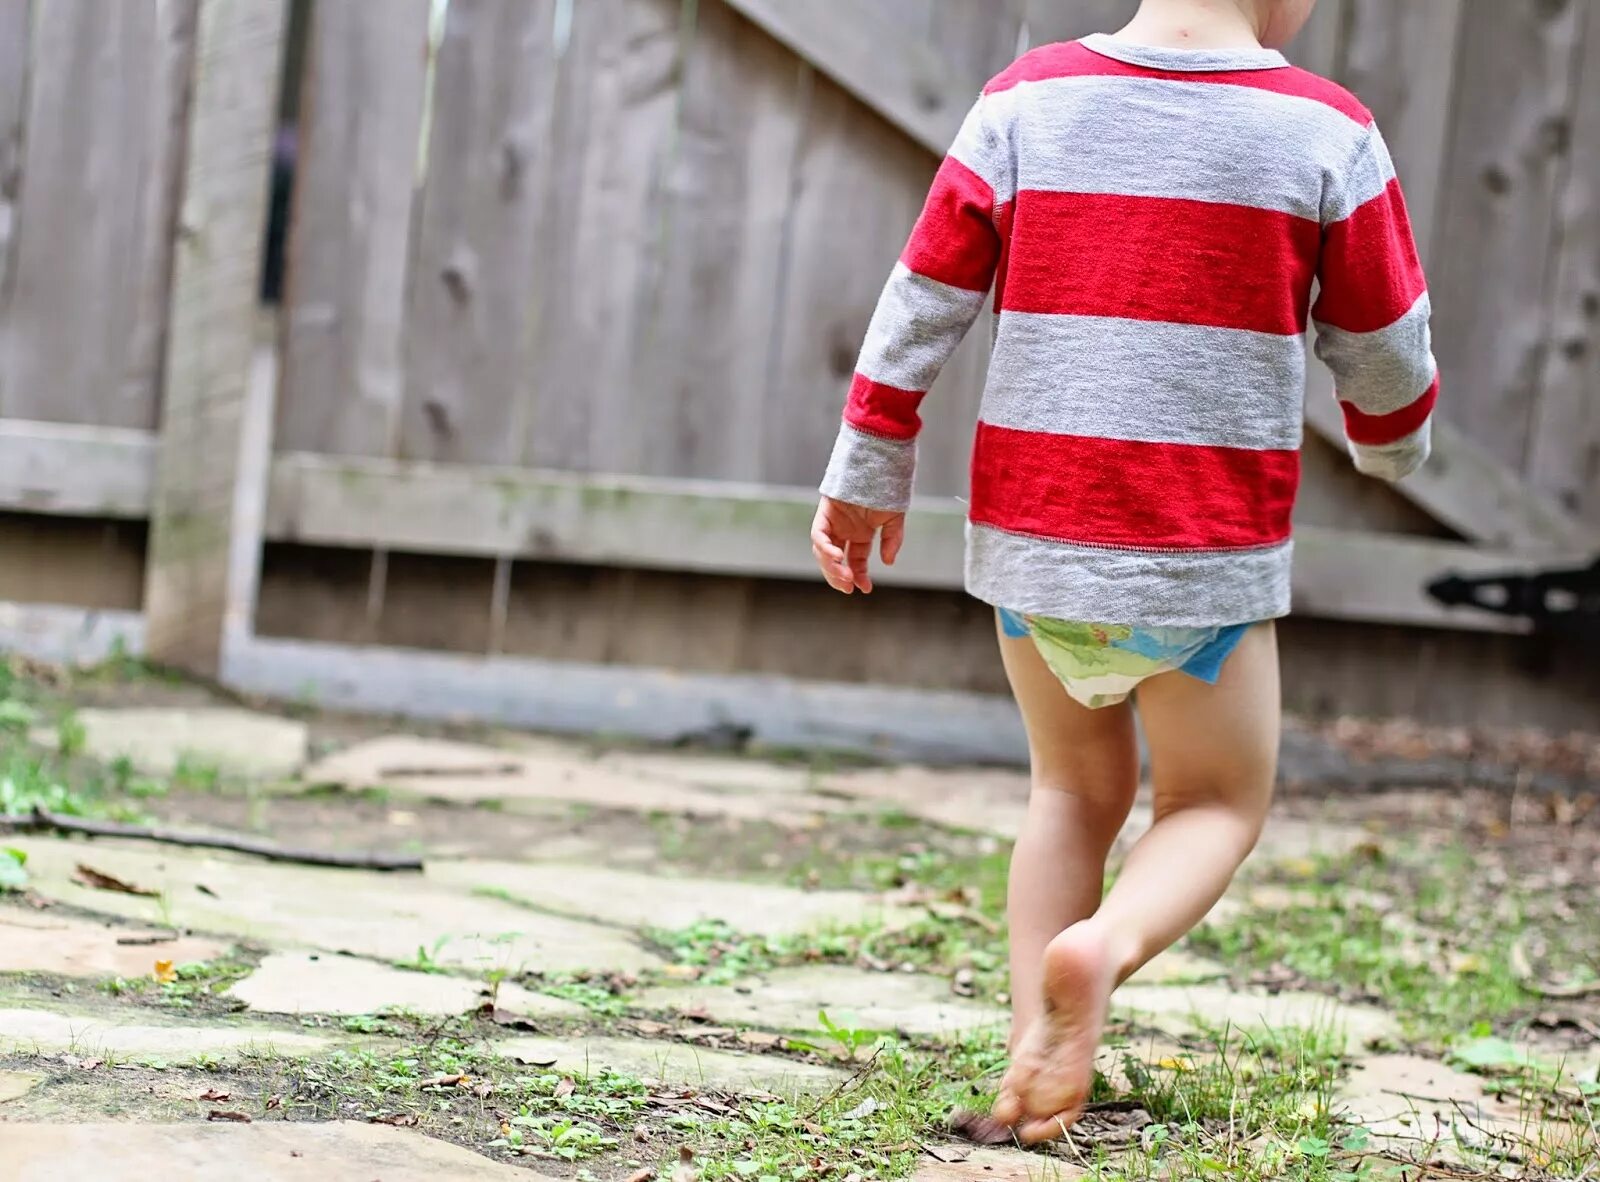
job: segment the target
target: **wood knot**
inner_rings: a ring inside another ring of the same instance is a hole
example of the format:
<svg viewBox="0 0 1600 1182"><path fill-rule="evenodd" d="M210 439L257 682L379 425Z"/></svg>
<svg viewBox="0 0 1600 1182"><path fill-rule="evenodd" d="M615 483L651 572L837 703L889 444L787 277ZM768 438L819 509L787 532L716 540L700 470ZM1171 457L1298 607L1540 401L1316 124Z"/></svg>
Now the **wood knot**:
<svg viewBox="0 0 1600 1182"><path fill-rule="evenodd" d="M1497 163L1486 167L1482 174L1482 183L1489 192L1497 196L1504 196L1510 193L1513 187L1513 182L1509 173Z"/></svg>

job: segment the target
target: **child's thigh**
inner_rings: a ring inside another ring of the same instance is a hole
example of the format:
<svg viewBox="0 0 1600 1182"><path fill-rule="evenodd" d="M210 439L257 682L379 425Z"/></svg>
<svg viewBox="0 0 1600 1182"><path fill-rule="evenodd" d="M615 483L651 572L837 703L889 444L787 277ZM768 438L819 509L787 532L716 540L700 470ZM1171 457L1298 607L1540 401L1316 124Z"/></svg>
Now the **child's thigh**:
<svg viewBox="0 0 1600 1182"><path fill-rule="evenodd" d="M1157 812L1194 803L1229 803L1265 812L1275 779L1281 728L1280 680L1275 628L1269 620L1250 629L1224 664L1218 682L1212 686L1180 672L1163 674L1142 684L1137 693L1138 709L1150 755Z"/></svg>
<svg viewBox="0 0 1600 1182"><path fill-rule="evenodd" d="M1138 780L1138 753L1132 709L1127 703L1091 711L1071 698L1030 639L1009 637L1001 630L999 639L1004 665L1028 734L1035 786L1132 795Z"/></svg>

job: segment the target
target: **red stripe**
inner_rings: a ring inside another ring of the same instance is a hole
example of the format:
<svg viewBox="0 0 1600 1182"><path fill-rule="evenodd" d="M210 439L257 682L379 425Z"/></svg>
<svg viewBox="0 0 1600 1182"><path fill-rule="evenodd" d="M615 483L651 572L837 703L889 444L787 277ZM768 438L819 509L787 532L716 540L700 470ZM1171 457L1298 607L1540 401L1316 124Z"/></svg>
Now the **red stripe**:
<svg viewBox="0 0 1600 1182"><path fill-rule="evenodd" d="M1348 218L1327 227L1320 266L1321 290L1314 312L1316 320L1356 334L1386 328L1411 310L1427 287L1398 178L1390 182L1383 193L1359 207Z"/></svg>
<svg viewBox="0 0 1600 1182"><path fill-rule="evenodd" d="M969 290L986 291L992 282L1000 251L1000 242L995 223L996 196L991 186L959 160L948 156L938 171L927 200L902 257L902 263L915 272L944 283Z"/></svg>
<svg viewBox="0 0 1600 1182"><path fill-rule="evenodd" d="M1097 53L1077 41L1043 46L1027 54L990 82L984 93L999 93L1024 83L1071 77L1132 77L1171 81L1234 85L1321 102L1365 127L1373 121L1372 114L1358 99L1343 88L1308 71L1293 67L1230 71L1170 71L1134 65Z"/></svg>
<svg viewBox="0 0 1600 1182"><path fill-rule="evenodd" d="M1001 244L1001 249L996 272L994 292L994 308L997 314L1002 309L1005 289L1009 269L1016 210L1016 204L1014 199L1000 207L997 212L996 222Z"/></svg>
<svg viewBox="0 0 1600 1182"><path fill-rule="evenodd" d="M858 373L852 381L844 414L845 422L863 432L898 440L912 441L920 431L921 423L918 408L926 392L909 391L875 382Z"/></svg>
<svg viewBox="0 0 1600 1182"><path fill-rule="evenodd" d="M1013 532L1080 544L1151 549L1211 550L1255 547L1280 543L1291 535L1290 515L1299 479L1299 454L1291 450L1262 451L1181 444L1137 442L1027 432L980 423L974 453L971 487L971 520Z"/></svg>
<svg viewBox="0 0 1600 1182"><path fill-rule="evenodd" d="M1348 402L1341 402L1349 439L1354 443L1371 446L1380 446L1393 443L1410 435L1419 429L1433 412L1439 395L1440 383L1437 376L1429 389L1409 406L1385 415L1367 415Z"/></svg>
<svg viewBox="0 0 1600 1182"><path fill-rule="evenodd" d="M1270 210L1182 199L1029 190L1019 193L1002 307L1009 311L1102 316L1236 328L1286 335L1302 333L1320 245L1321 228L1313 221Z"/></svg>

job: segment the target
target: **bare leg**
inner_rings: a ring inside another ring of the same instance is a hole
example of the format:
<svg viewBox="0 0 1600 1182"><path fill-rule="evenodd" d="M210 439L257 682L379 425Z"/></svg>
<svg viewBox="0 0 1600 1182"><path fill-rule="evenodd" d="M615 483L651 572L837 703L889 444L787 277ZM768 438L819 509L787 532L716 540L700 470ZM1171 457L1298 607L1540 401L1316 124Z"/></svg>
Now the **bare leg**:
<svg viewBox="0 0 1600 1182"><path fill-rule="evenodd" d="M1022 712L1030 743L1032 786L1027 815L1010 864L1008 909L1011 965L1012 1049L1043 1012L1043 955L1050 941L1065 929L1093 914L1102 897L1106 858L1129 813L1138 785L1138 755L1131 708L1125 705L1091 711L1071 699L1030 640L1002 637L1001 645L1008 676Z"/></svg>
<svg viewBox="0 0 1600 1182"><path fill-rule="evenodd" d="M1048 944L1043 961L1045 1013L1019 1043L995 1107L995 1119L1015 1127L1025 1143L1055 1138L1079 1116L1092 1082L1092 1066L1113 988L1198 923L1221 896L1258 837L1272 796L1280 728L1279 682L1274 628L1266 623L1249 631L1225 666L1218 685L1211 688L1182 674L1165 674L1142 685L1137 696L1151 753L1155 796L1154 824L1130 853L1116 883L1094 916L1067 928Z"/></svg>

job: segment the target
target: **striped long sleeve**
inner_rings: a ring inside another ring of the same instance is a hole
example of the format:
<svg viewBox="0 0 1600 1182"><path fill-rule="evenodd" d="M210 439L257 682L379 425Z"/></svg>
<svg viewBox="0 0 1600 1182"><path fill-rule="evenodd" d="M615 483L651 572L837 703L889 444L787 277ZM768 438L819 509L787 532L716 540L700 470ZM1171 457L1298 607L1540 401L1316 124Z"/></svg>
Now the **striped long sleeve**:
<svg viewBox="0 0 1600 1182"><path fill-rule="evenodd" d="M822 485L822 493L837 500L883 510L906 510L911 498L920 403L979 314L1002 261L1003 222L1012 171L1006 141L993 124L985 98L979 98L937 174L921 214L876 306L853 378L838 439Z"/></svg>
<svg viewBox="0 0 1600 1182"><path fill-rule="evenodd" d="M1397 481L1420 468L1430 453L1431 417L1439 392L1438 369L1431 350L1429 298L1404 199L1389 152L1377 127L1371 124L1342 183L1332 192L1324 212L1323 244L1318 274L1321 293L1312 310L1317 332L1316 353L1334 374L1351 454L1360 472Z"/></svg>

